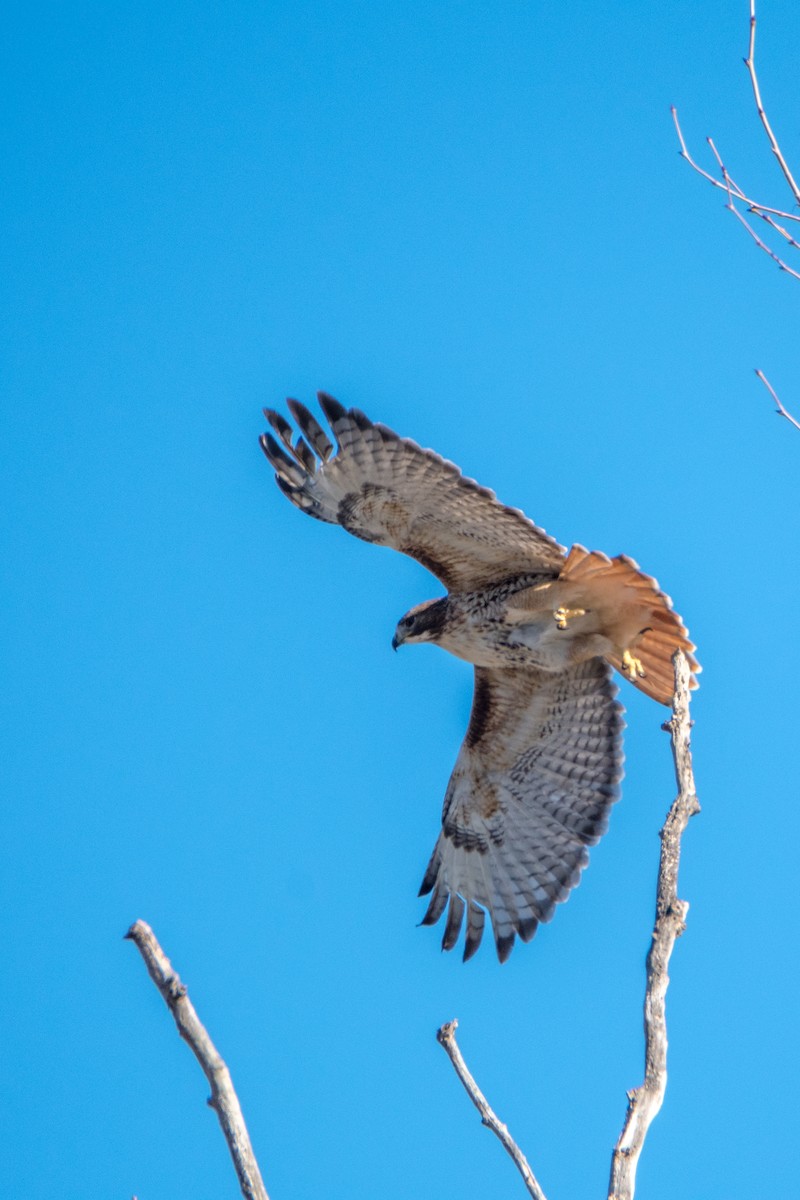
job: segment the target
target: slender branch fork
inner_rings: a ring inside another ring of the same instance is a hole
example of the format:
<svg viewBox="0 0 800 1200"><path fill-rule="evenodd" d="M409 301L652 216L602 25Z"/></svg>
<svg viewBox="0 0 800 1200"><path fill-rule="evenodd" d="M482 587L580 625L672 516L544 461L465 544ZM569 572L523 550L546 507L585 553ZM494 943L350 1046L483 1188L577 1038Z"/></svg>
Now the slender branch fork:
<svg viewBox="0 0 800 1200"><path fill-rule="evenodd" d="M680 154L694 171L714 187L725 192L727 196L726 208L732 213L758 248L768 256L783 272L800 281L800 271L796 270L757 233L747 216L758 218L786 245L783 252L800 250L800 242L779 222L800 223L800 214L773 207L754 200L733 180L712 138L706 139L717 165L719 178L702 168L689 153L674 105L671 111L680 147ZM744 60L750 79L756 110L773 154L792 195L795 206L800 207L800 189L777 140L763 103L755 62L756 32L756 0L750 0L749 42L747 56ZM756 374L771 394L777 406L777 412L799 430L800 424L787 410L762 372L756 369Z"/></svg>
<svg viewBox="0 0 800 1200"><path fill-rule="evenodd" d="M661 848L656 897L656 921L647 960L644 1008L645 1038L644 1084L628 1093L628 1109L623 1127L612 1156L608 1200L633 1200L638 1163L649 1127L662 1106L667 1082L667 1038L665 1010L669 963L676 940L684 930L688 904L678 899L677 891L681 838L691 816L700 811L694 787L690 742L689 688L690 674L688 662L680 650L674 655L675 687L672 718L663 728L670 733L678 788L678 794L670 809L660 834ZM530 1195L536 1200L545 1200L544 1194L523 1153L492 1109L467 1067L456 1041L457 1021L450 1021L437 1030L437 1039L446 1051L461 1082L481 1116L482 1123L497 1136L520 1172Z"/></svg>
<svg viewBox="0 0 800 1200"><path fill-rule="evenodd" d="M173 968L150 927L146 922L138 919L124 935L137 946L152 979L173 1016L179 1033L192 1050L211 1086L211 1096L207 1102L216 1112L233 1161L244 1200L269 1200L252 1148L242 1112L228 1069L215 1047L189 999L186 988Z"/></svg>
<svg viewBox="0 0 800 1200"><path fill-rule="evenodd" d="M677 111L673 105L671 111L680 147L680 153L694 171L716 188L727 194L727 206L757 246L775 262L779 269L800 281L800 274L758 234L744 213L759 219L792 250L800 250L800 244L779 221L800 223L800 213L764 204L751 198L732 178L725 165L712 138L706 139L717 165L719 178L702 168L689 153L678 119ZM792 195L795 206L800 207L800 191L778 142L763 104L755 62L756 22L755 0L750 0L750 25L748 54L744 60L750 79L757 113L773 154Z"/></svg>

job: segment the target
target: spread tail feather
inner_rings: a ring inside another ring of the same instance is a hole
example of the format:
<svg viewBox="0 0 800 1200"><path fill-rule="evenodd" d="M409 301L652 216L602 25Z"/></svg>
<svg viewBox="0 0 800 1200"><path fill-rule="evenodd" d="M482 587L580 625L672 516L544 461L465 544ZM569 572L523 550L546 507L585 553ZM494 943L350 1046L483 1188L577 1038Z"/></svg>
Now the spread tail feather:
<svg viewBox="0 0 800 1200"><path fill-rule="evenodd" d="M693 652L696 647L689 639L687 630L680 617L673 609L670 597L661 590L656 580L642 572L634 560L624 554L611 558L599 552L591 552L579 545L573 545L559 579L581 586L591 587L593 593L602 596L608 589L609 605L619 606L617 598L624 595L624 624L632 631L618 651L607 655L608 661L640 690L660 703L670 706L674 692L674 668L672 659L676 649L681 649L687 657L691 673L690 688L699 686L695 676L702 670ZM625 667L622 656L626 650L639 662L645 675L632 677Z"/></svg>

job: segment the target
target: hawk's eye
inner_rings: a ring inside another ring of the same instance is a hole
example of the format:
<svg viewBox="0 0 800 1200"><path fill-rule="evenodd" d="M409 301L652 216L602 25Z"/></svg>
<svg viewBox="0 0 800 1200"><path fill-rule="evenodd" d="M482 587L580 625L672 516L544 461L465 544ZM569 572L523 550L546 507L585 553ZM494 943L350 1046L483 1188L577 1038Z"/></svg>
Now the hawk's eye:
<svg viewBox="0 0 800 1200"><path fill-rule="evenodd" d="M401 623L404 627L409 628L413 626L414 622L414 618L410 616L407 616L403 618Z"/></svg>

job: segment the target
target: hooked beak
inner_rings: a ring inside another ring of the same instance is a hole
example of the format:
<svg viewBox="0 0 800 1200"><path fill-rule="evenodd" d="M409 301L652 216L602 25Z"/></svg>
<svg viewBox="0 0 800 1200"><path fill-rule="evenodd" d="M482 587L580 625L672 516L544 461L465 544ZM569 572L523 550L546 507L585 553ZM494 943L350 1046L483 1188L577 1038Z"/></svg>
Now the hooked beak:
<svg viewBox="0 0 800 1200"><path fill-rule="evenodd" d="M392 644L392 649L396 652L399 646L403 644L403 638L399 635L397 630L392 639L391 646Z"/></svg>

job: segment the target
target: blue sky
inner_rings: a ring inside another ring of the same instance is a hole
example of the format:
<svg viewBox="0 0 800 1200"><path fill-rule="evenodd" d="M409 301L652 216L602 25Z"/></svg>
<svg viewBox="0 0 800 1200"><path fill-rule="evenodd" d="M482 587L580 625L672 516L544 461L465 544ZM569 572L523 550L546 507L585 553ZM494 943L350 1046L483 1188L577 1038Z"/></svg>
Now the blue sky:
<svg viewBox="0 0 800 1200"><path fill-rule="evenodd" d="M15 6L3 56L10 119L4 123L3 382L4 771L4 1195L206 1200L237 1191L203 1081L123 931L139 916L152 923L233 1072L271 1198L524 1195L499 1145L482 1130L433 1034L455 1016L467 1061L528 1155L550 1199L602 1195L629 1088L641 1081L643 961L651 926L659 828L675 789L662 709L623 686L628 722L624 795L578 889L551 923L501 969L488 946L466 967L423 928L416 891L436 835L441 800L470 709L470 669L431 647L390 653L396 618L440 588L418 565L306 519L280 497L257 445L261 406L323 389L453 460L565 542L631 554L669 590L698 643L705 674L693 708L696 776L703 810L685 835L681 893L692 907L670 971L670 1086L639 1168L640 1195L715 1200L786 1193L795 1173L796 992L797 635L800 436L774 414L752 371L762 366L791 408L800 409L796 284L773 268L678 157L668 107L677 103L693 149L712 131L740 183L786 202L748 94L745 0L671 4L296 2ZM796 110L800 13L794 4L763 1L758 54L763 92L788 154L800 163Z"/></svg>

